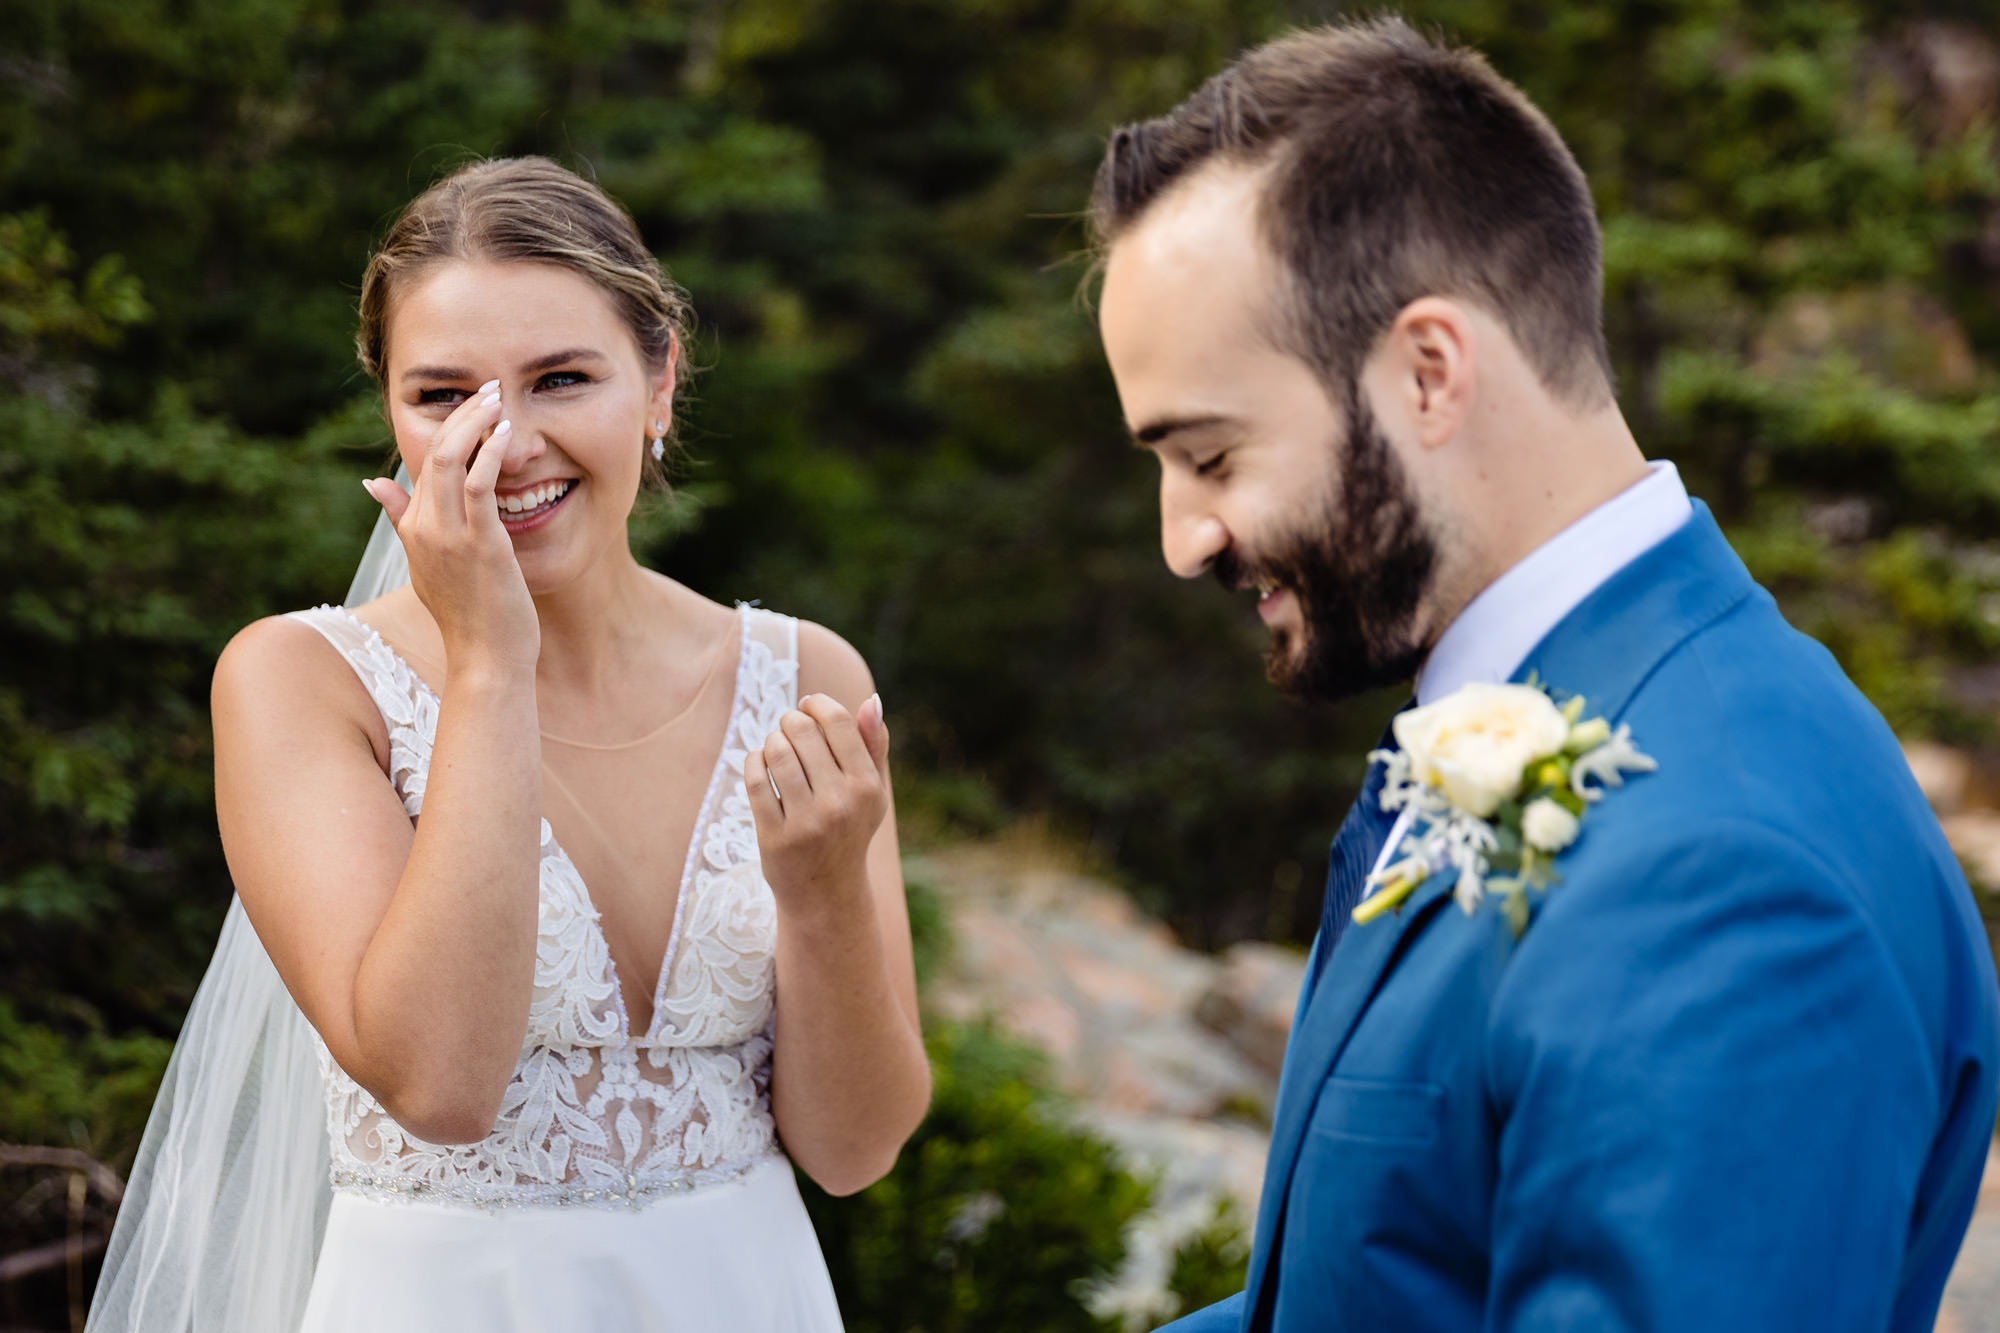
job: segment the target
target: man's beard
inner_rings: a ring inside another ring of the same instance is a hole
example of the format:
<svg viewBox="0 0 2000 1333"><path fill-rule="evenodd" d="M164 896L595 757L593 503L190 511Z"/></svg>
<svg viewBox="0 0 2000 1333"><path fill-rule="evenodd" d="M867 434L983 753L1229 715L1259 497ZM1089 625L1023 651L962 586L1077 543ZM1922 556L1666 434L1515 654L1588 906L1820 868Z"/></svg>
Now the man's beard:
<svg viewBox="0 0 2000 1333"><path fill-rule="evenodd" d="M1265 661L1267 677L1286 696L1299 700L1333 701L1413 677L1427 650L1416 623L1437 571L1437 546L1394 452L1356 387L1347 396L1348 437L1336 470L1337 480L1304 530L1277 536L1268 551L1244 560L1228 550L1216 559L1215 572L1227 587L1241 588L1263 583L1290 590L1298 599L1304 630L1276 629Z"/></svg>

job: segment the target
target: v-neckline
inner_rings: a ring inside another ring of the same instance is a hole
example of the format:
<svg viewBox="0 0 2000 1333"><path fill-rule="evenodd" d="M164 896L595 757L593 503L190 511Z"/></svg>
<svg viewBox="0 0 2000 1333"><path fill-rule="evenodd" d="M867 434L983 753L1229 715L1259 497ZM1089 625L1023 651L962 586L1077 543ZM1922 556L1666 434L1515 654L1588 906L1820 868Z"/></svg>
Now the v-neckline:
<svg viewBox="0 0 2000 1333"><path fill-rule="evenodd" d="M729 745L742 705L751 634L747 604L736 608L739 637L736 673L729 707L713 767L691 831L676 897L674 918L658 975L651 990L652 1008L643 1045L650 1045L657 1031L668 982L679 951L688 895L700 858L705 832L710 824L725 775L732 770L728 762ZM538 897L539 901L539 865L556 856L573 878L590 913L592 927L604 949L608 978L618 1007L621 1044L630 1044L634 1036L626 999L603 925L602 915L580 871L555 834L553 825L544 814L539 821L548 830L546 851L538 858ZM442 707L442 696L375 628L344 605L332 608L354 622L438 707ZM424 756L427 772L435 740L434 729Z"/></svg>

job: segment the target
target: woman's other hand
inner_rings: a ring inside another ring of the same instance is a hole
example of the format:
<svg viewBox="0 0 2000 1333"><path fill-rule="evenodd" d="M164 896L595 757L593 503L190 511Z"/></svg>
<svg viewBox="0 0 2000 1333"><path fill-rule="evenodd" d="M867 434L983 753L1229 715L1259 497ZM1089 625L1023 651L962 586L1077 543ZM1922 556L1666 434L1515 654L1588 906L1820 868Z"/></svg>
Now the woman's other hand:
<svg viewBox="0 0 2000 1333"><path fill-rule="evenodd" d="M815 693L800 700L798 708L784 715L763 746L746 757L745 782L756 821L764 874L783 912L806 913L838 907L869 890L867 853L889 807L888 735L879 695L872 695L855 715L830 696Z"/></svg>
<svg viewBox="0 0 2000 1333"><path fill-rule="evenodd" d="M512 437L498 380L484 384L441 423L408 493L390 479L374 478L363 485L388 515L407 554L413 589L437 623L446 649L448 671L486 663L533 667L539 655L539 620L493 496Z"/></svg>
<svg viewBox="0 0 2000 1333"><path fill-rule="evenodd" d="M770 1105L787 1153L822 1189L848 1194L885 1176L926 1111L931 1083L920 1027L910 934L889 773L889 737L871 675L853 648L818 625L799 624L798 659L802 698L758 750L745 757L744 778L758 827L763 873L777 901L776 1002Z"/></svg>

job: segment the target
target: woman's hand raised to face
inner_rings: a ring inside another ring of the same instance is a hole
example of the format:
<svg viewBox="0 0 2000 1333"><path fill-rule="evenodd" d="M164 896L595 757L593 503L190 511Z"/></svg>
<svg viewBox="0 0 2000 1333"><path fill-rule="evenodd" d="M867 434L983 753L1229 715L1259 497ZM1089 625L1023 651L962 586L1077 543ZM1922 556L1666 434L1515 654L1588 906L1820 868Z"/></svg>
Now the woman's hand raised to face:
<svg viewBox="0 0 2000 1333"><path fill-rule="evenodd" d="M498 380L484 384L442 421L408 493L388 478L369 479L362 484L387 513L407 553L413 589L436 621L445 644L448 669L483 664L533 667L539 655L539 620L493 496L511 438Z"/></svg>
<svg viewBox="0 0 2000 1333"><path fill-rule="evenodd" d="M763 746L746 756L745 781L756 822L764 874L783 912L840 911L850 895L868 892L867 858L870 842L889 808L888 735L878 694L862 705L858 718L830 696L816 694L800 699L798 708L784 715Z"/></svg>

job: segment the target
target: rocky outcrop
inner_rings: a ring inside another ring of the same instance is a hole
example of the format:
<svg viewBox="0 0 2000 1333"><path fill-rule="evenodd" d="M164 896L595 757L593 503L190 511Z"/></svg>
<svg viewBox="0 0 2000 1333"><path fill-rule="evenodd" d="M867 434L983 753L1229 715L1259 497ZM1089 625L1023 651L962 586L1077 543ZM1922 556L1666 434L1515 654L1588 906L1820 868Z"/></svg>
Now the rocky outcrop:
<svg viewBox="0 0 2000 1333"><path fill-rule="evenodd" d="M1151 1328L1168 1311L1164 1300L1173 1253L1186 1238L1213 1220L1218 1200L1230 1199L1245 1222L1254 1217L1267 1147L1269 1117L1304 962L1298 951L1246 943L1215 957L1182 948L1165 927L1140 913L1121 889L1076 870L1058 850L1025 837L1006 843L955 847L909 858L906 873L939 893L953 920L954 956L926 994L931 1009L956 1018L991 1017L1005 1032L1046 1052L1058 1084L1079 1101L1079 1121L1116 1145L1136 1173L1155 1179L1154 1206L1133 1226L1126 1267L1092 1299L1099 1314L1122 1316L1129 1329Z"/></svg>
<svg viewBox="0 0 2000 1333"><path fill-rule="evenodd" d="M1222 956L1219 970L1195 1004L1194 1017L1275 1080L1280 1074L1296 1001L1303 977L1304 960L1297 951L1261 942L1244 942L1230 947Z"/></svg>
<svg viewBox="0 0 2000 1333"><path fill-rule="evenodd" d="M1905 754L1917 782L1937 814L1949 841L1973 877L1989 890L2000 889L2000 793L1970 752L1933 742L1912 742L1905 744Z"/></svg>

